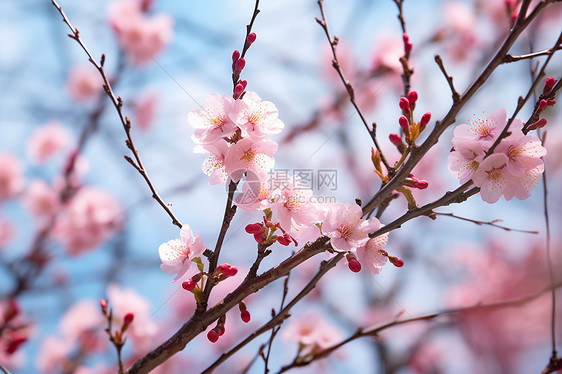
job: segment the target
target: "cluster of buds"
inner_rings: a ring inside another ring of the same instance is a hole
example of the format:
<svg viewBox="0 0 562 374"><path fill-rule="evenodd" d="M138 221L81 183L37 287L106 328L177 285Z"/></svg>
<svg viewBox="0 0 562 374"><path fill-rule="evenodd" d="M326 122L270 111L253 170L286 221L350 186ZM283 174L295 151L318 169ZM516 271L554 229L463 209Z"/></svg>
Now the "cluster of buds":
<svg viewBox="0 0 562 374"><path fill-rule="evenodd" d="M400 97L399 106L402 112L402 115L399 119L399 124L404 134L406 140L409 144L414 142L422 131L425 129L431 118L431 113L427 112L423 114L419 122L415 122L413 118L413 114L418 96L417 91L412 91L408 93L407 97ZM389 139L399 150L404 148L402 141L401 136L396 134L390 134Z"/></svg>
<svg viewBox="0 0 562 374"><path fill-rule="evenodd" d="M273 223L271 220L271 211L266 210L266 215L263 216L264 223L254 223L246 226L245 231L250 234L253 234L256 241L259 245L269 246L276 242L282 245L287 246L293 243L297 246L298 242L291 236L277 223ZM282 235L273 235L278 229L282 231Z"/></svg>
<svg viewBox="0 0 562 374"><path fill-rule="evenodd" d="M128 313L124 315L122 323L121 328L114 331L112 331L113 312L108 306L107 300L101 298L100 304L103 314L108 324L105 330L109 336L109 340L113 343L117 350L120 351L125 343L126 339L123 335L132 323L134 319L134 313Z"/></svg>
<svg viewBox="0 0 562 374"><path fill-rule="evenodd" d="M552 90L557 81L552 77L548 77L545 82L544 88L535 111L530 121L528 126L526 126L529 131L538 129L544 127L547 123L547 119L539 117L542 112L549 106L553 106L557 103L555 102L554 95L550 95Z"/></svg>
<svg viewBox="0 0 562 374"><path fill-rule="evenodd" d="M187 291L192 292L195 296L197 301L199 301L203 295L202 291L204 287L204 277L210 278L216 284L230 277L234 276L238 273L238 269L236 267L226 263L217 266L211 277L207 272L200 270L200 272L194 275L189 279L182 283L182 288Z"/></svg>
<svg viewBox="0 0 562 374"><path fill-rule="evenodd" d="M224 335L225 331L225 329L226 315L224 315L218 319L216 326L207 333L207 339L212 343L216 343L218 340L220 336Z"/></svg>
<svg viewBox="0 0 562 374"><path fill-rule="evenodd" d="M232 76L234 84L233 94L233 98L237 99L241 97L245 90L247 85L247 81L239 79L240 75L246 64L245 59L241 57L241 53L237 50L235 50L232 55ZM257 37L255 33L251 33L246 37L243 53L254 43Z"/></svg>

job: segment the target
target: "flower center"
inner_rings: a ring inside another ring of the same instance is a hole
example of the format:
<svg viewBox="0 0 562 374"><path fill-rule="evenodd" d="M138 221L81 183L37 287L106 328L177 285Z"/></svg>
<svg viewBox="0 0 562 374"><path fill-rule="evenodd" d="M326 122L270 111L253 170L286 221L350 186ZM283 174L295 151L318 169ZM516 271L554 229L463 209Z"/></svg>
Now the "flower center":
<svg viewBox="0 0 562 374"><path fill-rule="evenodd" d="M348 239L350 238L353 232L353 231L352 227L348 226L341 226L340 231L341 237L347 240Z"/></svg>
<svg viewBox="0 0 562 374"><path fill-rule="evenodd" d="M249 162L253 161L255 157L255 153L251 150L247 150L241 158L241 160L245 160L245 161Z"/></svg>

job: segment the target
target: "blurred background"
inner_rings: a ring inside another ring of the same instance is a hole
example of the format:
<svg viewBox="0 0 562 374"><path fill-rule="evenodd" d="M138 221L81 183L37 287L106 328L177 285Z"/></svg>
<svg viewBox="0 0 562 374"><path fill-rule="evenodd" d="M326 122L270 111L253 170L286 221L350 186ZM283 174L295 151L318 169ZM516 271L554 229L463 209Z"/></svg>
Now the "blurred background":
<svg viewBox="0 0 562 374"><path fill-rule="evenodd" d="M116 373L116 355L105 334L98 299L108 298L117 318L134 311L136 316L123 354L127 366L168 338L190 317L194 309L193 296L159 268L158 245L180 236L163 209L157 205L141 176L122 157L130 154L117 113L103 92L98 74L76 42L66 36L69 31L50 1L24 0L0 3L0 311L4 317L0 338L0 363L14 373ZM182 221L200 232L206 247L213 248L220 229L226 196L226 186L210 186L200 166L205 156L194 153L187 114L203 104L208 93L231 94L231 52L241 49L255 2L249 0L204 2L167 0L74 2L61 0L62 6L94 56L105 54L105 69L132 122L132 136L156 188ZM351 334L358 328L451 308L516 299L548 287L542 182L527 200L487 204L476 195L461 205L439 208L443 212L516 229L540 231L532 234L479 225L445 216L419 218L390 233L386 250L406 261L402 269L386 265L381 274L353 273L339 264L291 314L273 344L268 368L276 372L294 359L300 346L289 325L298 326L299 318L326 320L334 343ZM253 29L258 38L248 51L242 76L250 90L276 105L286 129L271 138L279 144L275 170L335 170L338 185L316 189L315 193L344 202L367 201L381 186L370 159L371 141L332 68L327 39L314 18L321 16L316 1L289 0L282 2L262 2ZM545 294L522 306L466 313L390 328L375 339L364 338L346 345L330 357L298 370L302 372L409 373L539 373L550 358L550 298ZM510 16L505 1L432 1L404 1L404 19L413 48L410 64L413 68L412 88L418 92L417 113L432 112L431 126L449 110L452 102L447 83L433 59L438 53L461 93L481 70L509 30ZM403 54L402 34L394 1L326 1L325 5L330 31L340 39L337 49L343 70L356 90L358 102L370 122L376 122L381 144L393 162L400 157L387 135L398 132L399 99L403 92L399 59ZM213 345L202 335L160 369L162 373L199 373L270 317L272 308L279 309L284 283L280 279L246 301L253 320L243 324L236 309L228 314L226 335ZM534 67L542 58L501 65L470 103L457 115L457 125L504 107L509 117L530 86ZM554 271L560 274L560 216L562 200L556 185L562 181L560 105L547 109L546 162ZM221 259L239 268L239 274L216 288L212 300L219 301L241 281L255 257L255 241L243 228L262 219L259 213L239 210L227 235ZM453 126L419 165L414 175L429 182L429 189L414 191L418 205L432 201L459 185L447 169ZM510 53L518 55L553 47L561 30L562 4L554 4L519 40ZM256 354L270 336L265 333L215 371L220 373L263 372L265 363ZM288 297L295 296L314 274L324 254L290 272ZM270 268L298 249L276 245L260 269ZM396 198L380 220L389 223L407 209L406 202ZM556 54L546 70L547 76L561 77L562 59ZM532 99L518 118L525 121L532 111Z"/></svg>

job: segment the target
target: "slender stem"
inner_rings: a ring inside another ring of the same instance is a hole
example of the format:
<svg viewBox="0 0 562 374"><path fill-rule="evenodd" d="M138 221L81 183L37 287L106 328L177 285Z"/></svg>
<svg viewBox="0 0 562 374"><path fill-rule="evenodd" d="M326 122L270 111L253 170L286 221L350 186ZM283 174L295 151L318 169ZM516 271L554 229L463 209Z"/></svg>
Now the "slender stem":
<svg viewBox="0 0 562 374"><path fill-rule="evenodd" d="M384 154L376 137L376 131L375 126L371 128L355 99L355 92L351 83L345 76L338 58L336 50L336 47L339 41L337 37L332 37L329 31L328 25L323 6L323 0L318 0L321 15L322 19L316 18L316 20L323 29L330 45L333 58L332 65L338 74L348 93L349 99L359 116L368 133L369 133L375 145L376 149L380 152L381 160L388 171L392 170L384 155Z"/></svg>
<svg viewBox="0 0 562 374"><path fill-rule="evenodd" d="M549 55L550 55L556 51L560 50L562 49L562 45L559 45L558 47L547 49L542 50L523 55L515 56L509 54L505 56L504 61L504 63L508 63L515 62L527 59L531 59L542 56Z"/></svg>
<svg viewBox="0 0 562 374"><path fill-rule="evenodd" d="M215 362L202 372L202 374L210 373L217 367L238 351L260 335L277 326L282 323L286 319L291 308L303 298L311 291L312 291L320 279L342 259L344 255L343 253L339 253L327 262L323 262L318 272L301 291L297 296L293 299L276 315L269 321L263 325L230 350L219 357Z"/></svg>
<svg viewBox="0 0 562 374"><path fill-rule="evenodd" d="M498 219L490 221L481 221L468 218L464 217L458 216L452 213L447 213L435 212L435 215L440 216L446 216L474 223L478 225L487 225L505 230L506 231L511 231L532 234L538 234L539 232L535 230L528 230L516 229L500 225L499 226L496 222L502 221Z"/></svg>
<svg viewBox="0 0 562 374"><path fill-rule="evenodd" d="M0 370L5 374L11 374L9 370L7 369L0 363Z"/></svg>

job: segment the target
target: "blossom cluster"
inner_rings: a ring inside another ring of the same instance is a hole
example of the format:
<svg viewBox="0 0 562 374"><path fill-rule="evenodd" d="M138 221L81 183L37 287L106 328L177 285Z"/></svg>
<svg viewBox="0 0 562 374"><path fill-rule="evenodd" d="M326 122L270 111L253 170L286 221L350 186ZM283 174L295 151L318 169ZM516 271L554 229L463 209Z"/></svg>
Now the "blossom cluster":
<svg viewBox="0 0 562 374"><path fill-rule="evenodd" d="M465 124L460 125L455 129L452 141L454 147L448 158L448 166L451 173L463 184L470 180L479 188L482 200L491 203L497 202L502 195L507 201L513 198L526 199L539 182L544 169L542 157L546 155L546 150L536 136L522 134L523 123L519 119L514 119L510 127L510 135L503 139L488 157L486 157L489 150L499 137L507 123L507 116L504 109L497 109L485 119L477 119L469 125Z"/></svg>

